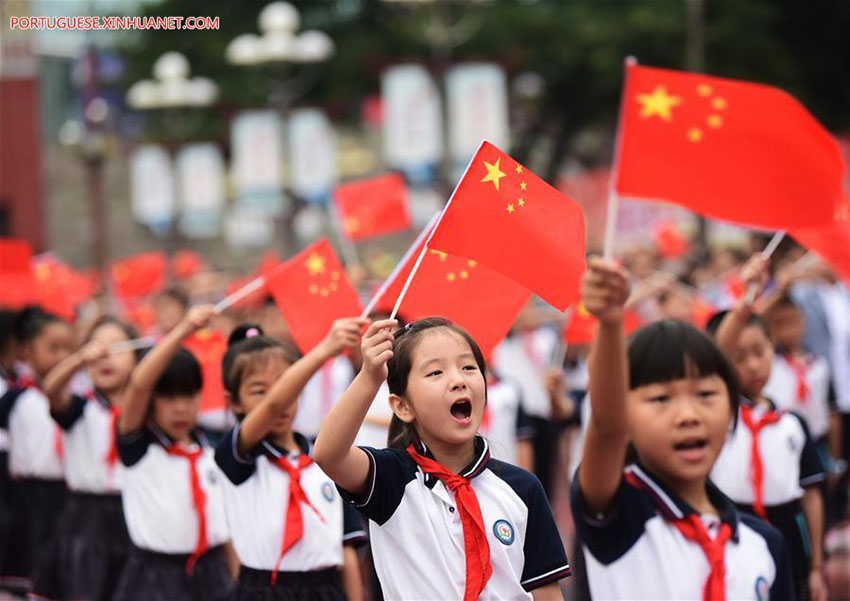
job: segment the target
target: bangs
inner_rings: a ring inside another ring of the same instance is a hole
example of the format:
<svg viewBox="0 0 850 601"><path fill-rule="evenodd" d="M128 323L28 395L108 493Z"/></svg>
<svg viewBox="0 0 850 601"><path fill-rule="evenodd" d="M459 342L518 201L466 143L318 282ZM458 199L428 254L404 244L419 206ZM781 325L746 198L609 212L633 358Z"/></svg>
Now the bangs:
<svg viewBox="0 0 850 601"><path fill-rule="evenodd" d="M733 369L725 356L708 336L689 324L679 321L665 320L650 324L638 330L630 337L628 347L629 377L629 385L631 389L655 383L663 383L685 378L719 376L726 383L730 400L736 401L739 395L737 380Z"/></svg>

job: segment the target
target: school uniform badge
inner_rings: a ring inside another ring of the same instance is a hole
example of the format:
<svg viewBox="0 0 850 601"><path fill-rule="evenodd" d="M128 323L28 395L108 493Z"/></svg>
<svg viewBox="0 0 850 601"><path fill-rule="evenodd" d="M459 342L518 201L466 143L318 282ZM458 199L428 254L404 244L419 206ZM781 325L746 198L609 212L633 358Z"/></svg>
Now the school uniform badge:
<svg viewBox="0 0 850 601"><path fill-rule="evenodd" d="M498 519L493 526L493 532L495 536L500 542L506 546L511 545L514 541L515 536L513 527L509 522L503 519Z"/></svg>
<svg viewBox="0 0 850 601"><path fill-rule="evenodd" d="M334 495L334 489L333 485L329 482L325 482L322 486L322 493L325 499L329 502L333 501Z"/></svg>

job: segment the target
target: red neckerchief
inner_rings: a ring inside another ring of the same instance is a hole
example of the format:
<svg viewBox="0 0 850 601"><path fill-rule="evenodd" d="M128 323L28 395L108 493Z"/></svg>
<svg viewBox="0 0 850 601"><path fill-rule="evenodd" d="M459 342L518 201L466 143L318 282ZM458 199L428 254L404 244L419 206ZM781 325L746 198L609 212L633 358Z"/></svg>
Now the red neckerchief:
<svg viewBox="0 0 850 601"><path fill-rule="evenodd" d="M792 352L784 356L786 360L796 376L796 395L798 404L805 404L808 400L809 390L807 382L807 375L810 364L809 360L797 358Z"/></svg>
<svg viewBox="0 0 850 601"><path fill-rule="evenodd" d="M731 538L733 531L730 524L723 522L720 527L717 538L712 540L700 517L697 513L691 513L683 518L679 518L669 515L669 511L664 511L667 521L671 522L687 540L697 543L703 551L709 563L710 572L703 589L703 601L725 601L725 543ZM654 495L647 485L628 471L625 475L626 481L636 488L647 491L655 499Z"/></svg>
<svg viewBox="0 0 850 601"><path fill-rule="evenodd" d="M724 552L725 544L730 538L732 534L732 529L728 523L722 523L716 539L712 539L698 514L692 513L685 518L672 521L673 525L680 531L685 538L699 544L705 554L710 566L710 572L703 589L703 601L725 601L725 563Z"/></svg>
<svg viewBox="0 0 850 601"><path fill-rule="evenodd" d="M312 464L313 460L307 455L302 453L298 458L298 466L293 466L286 457L273 458L272 463L289 475L289 493L287 509L285 518L282 547L280 555L272 572L271 581L273 587L276 583L281 563L286 553L302 538L304 530L301 503L305 504L314 511L321 521L325 522L323 517L310 501L300 484L300 475L302 469Z"/></svg>
<svg viewBox="0 0 850 601"><path fill-rule="evenodd" d="M759 441L759 433L764 427L778 422L781 417L781 413L769 409L756 422L753 415L753 409L746 405L741 405L741 419L751 433L751 459L752 473L751 473L754 496L753 509L758 516L767 521L767 516L763 499L764 494L763 485L764 470Z"/></svg>
<svg viewBox="0 0 850 601"><path fill-rule="evenodd" d="M33 388L43 392L39 381L27 374L19 376L15 383L17 387L22 389ZM54 423L54 452L60 461L64 461L64 447L61 430L59 426Z"/></svg>
<svg viewBox="0 0 850 601"><path fill-rule="evenodd" d="M453 494L459 511L463 533L466 570L464 601L473 601L477 600L489 581L493 571L490 562L490 549L479 503L469 479L452 472L436 461L420 455L411 444L407 449L408 453L424 472L439 478Z"/></svg>
<svg viewBox="0 0 850 601"><path fill-rule="evenodd" d="M168 454L182 457L188 460L190 471L190 482L192 494L192 500L198 523L198 536L195 549L188 559L186 566L186 574L191 575L198 560L206 551L208 547L206 527L206 494L201 485L197 465L198 460L202 457L203 449L200 445L193 451L189 451L174 443L165 449Z"/></svg>
<svg viewBox="0 0 850 601"><path fill-rule="evenodd" d="M117 422L120 412L119 408L110 402L103 403L98 397L98 393L93 390L88 392L86 396L89 401L99 402L104 405L107 405L110 413L109 432L110 439L108 451L104 458L104 461L110 474L112 474L116 465L119 456L117 442Z"/></svg>

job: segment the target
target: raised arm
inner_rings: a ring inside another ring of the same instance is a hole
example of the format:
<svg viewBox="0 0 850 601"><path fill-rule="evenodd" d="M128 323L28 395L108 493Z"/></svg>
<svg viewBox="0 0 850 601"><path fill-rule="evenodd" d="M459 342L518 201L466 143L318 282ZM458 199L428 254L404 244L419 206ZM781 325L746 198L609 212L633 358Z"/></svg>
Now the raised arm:
<svg viewBox="0 0 850 601"><path fill-rule="evenodd" d="M359 341L362 327L367 321L359 318L346 318L336 320L325 338L315 347L285 371L266 394L262 401L248 413L239 429L238 448L240 453L247 453L263 440L270 432L276 418L287 410L297 399L306 384L325 362L349 348L355 347Z"/></svg>
<svg viewBox="0 0 850 601"><path fill-rule="evenodd" d="M732 357L741 333L746 326L748 320L754 311L753 306L754 298L749 298L751 286L756 286L756 297L764 286L767 278L767 268L768 260L763 257L761 253L756 253L747 262L742 269L742 279L746 285L747 292L725 316L718 327L715 337L717 345L727 356Z"/></svg>
<svg viewBox="0 0 850 601"><path fill-rule="evenodd" d="M590 260L582 282L582 298L587 310L599 319L598 329L589 359L589 393L592 411L585 438L583 457L578 476L584 502L589 511L603 513L609 509L620 484L629 439L626 412L626 399L628 387L628 368L623 321L624 305L630 291L626 272L610 261L595 258Z"/></svg>
<svg viewBox="0 0 850 601"><path fill-rule="evenodd" d="M352 445L382 382L386 380L388 372L387 363L392 357L393 331L397 320L383 320L372 323L364 335L361 346L363 361L361 370L324 421L314 447L314 458L323 471L342 488L354 494L360 494L365 491L369 469L369 460L364 451Z"/></svg>
<svg viewBox="0 0 850 601"><path fill-rule="evenodd" d="M201 305L191 309L180 323L149 351L132 372L125 394L124 407L118 419L118 430L120 435L126 435L136 431L144 424L154 389L157 381L179 349L182 341L200 329L207 326L215 314L213 305Z"/></svg>
<svg viewBox="0 0 850 601"><path fill-rule="evenodd" d="M67 385L74 375L86 365L97 361L108 354L108 348L100 342L93 341L88 343L76 352L55 366L46 376L43 383L44 391L50 402L50 408L53 413L62 414L68 409L71 403L71 396L68 392Z"/></svg>

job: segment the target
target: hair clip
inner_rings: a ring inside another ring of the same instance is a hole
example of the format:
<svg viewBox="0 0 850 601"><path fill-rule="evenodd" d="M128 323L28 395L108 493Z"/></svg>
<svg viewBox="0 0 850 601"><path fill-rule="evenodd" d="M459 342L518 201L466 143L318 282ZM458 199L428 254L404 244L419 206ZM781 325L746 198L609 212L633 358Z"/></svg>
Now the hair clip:
<svg viewBox="0 0 850 601"><path fill-rule="evenodd" d="M405 323L404 329L403 327L405 333L408 333L412 327L414 323L415 322L410 322L406 324Z"/></svg>
<svg viewBox="0 0 850 601"><path fill-rule="evenodd" d="M246 329L245 335L245 339L260 335L260 333L258 329L254 327L253 327Z"/></svg>

